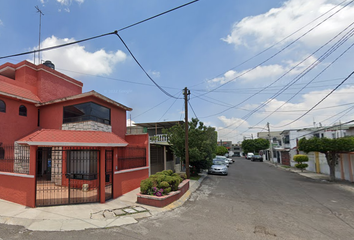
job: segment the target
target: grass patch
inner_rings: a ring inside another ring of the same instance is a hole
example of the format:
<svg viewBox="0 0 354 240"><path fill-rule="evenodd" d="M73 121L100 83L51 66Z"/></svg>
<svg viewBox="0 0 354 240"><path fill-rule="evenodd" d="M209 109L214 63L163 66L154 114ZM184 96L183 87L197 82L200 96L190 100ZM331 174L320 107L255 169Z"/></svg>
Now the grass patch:
<svg viewBox="0 0 354 240"><path fill-rule="evenodd" d="M194 176L190 176L190 180L198 180L202 177L199 175L192 175Z"/></svg>
<svg viewBox="0 0 354 240"><path fill-rule="evenodd" d="M281 165L281 167L286 168L291 168L291 166L283 165Z"/></svg>

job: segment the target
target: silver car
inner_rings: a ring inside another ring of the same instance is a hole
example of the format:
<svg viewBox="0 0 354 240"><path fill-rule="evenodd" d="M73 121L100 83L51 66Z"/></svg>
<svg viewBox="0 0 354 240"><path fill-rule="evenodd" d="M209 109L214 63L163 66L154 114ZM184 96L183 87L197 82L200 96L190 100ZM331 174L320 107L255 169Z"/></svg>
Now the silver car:
<svg viewBox="0 0 354 240"><path fill-rule="evenodd" d="M217 174L228 175L228 167L226 165L224 160L214 159L213 162L213 164L208 171L208 174Z"/></svg>

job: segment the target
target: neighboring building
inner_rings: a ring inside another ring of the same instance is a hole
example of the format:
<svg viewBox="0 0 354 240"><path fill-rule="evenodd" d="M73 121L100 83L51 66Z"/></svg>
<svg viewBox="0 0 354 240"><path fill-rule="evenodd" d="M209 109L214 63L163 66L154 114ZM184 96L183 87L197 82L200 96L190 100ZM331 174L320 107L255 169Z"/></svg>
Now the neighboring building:
<svg viewBox="0 0 354 240"><path fill-rule="evenodd" d="M272 159L272 162L276 162L280 163L281 154L279 150L280 149L282 149L282 140L281 131L274 131L270 132L258 132L256 137L268 140L271 139L271 141L273 149L273 158L270 157L270 151L269 147L264 153L267 161L268 160Z"/></svg>
<svg viewBox="0 0 354 240"><path fill-rule="evenodd" d="M30 207L92 202L104 202L109 199L115 198L140 186L140 181L149 176L148 153L148 134L132 135L126 135L126 112L133 110L94 91L82 93L83 83L69 77L55 70L52 63L37 65L24 61L17 64L6 63L0 66L0 198L22 204Z"/></svg>
<svg viewBox="0 0 354 240"><path fill-rule="evenodd" d="M127 132L133 134L148 133L150 140L150 174L154 174L161 171L166 170L173 170L174 172L178 172L185 171L184 165L180 160L180 158L175 156L172 151L170 144L168 142L167 134L163 134L163 129L168 129L172 127L177 124L184 125L184 121L168 121L164 122L140 123L135 123L134 126L128 127Z"/></svg>
<svg viewBox="0 0 354 240"><path fill-rule="evenodd" d="M236 157L241 157L242 155L242 149L241 144L232 144L231 151L233 152L233 156Z"/></svg>
<svg viewBox="0 0 354 240"><path fill-rule="evenodd" d="M223 146L226 147L230 152L232 149L232 141L223 141L221 140L217 142L218 147L219 146Z"/></svg>

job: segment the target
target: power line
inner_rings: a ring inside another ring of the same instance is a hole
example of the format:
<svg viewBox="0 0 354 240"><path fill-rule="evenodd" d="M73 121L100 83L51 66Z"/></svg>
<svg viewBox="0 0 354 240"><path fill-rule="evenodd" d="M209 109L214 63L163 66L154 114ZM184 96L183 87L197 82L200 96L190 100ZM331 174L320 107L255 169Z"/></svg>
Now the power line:
<svg viewBox="0 0 354 240"><path fill-rule="evenodd" d="M228 71L232 70L244 64L257 57L271 49L280 43L284 41L297 33L314 22L319 19L339 6L341 6L343 3L347 1L348 0L345 0L343 1L327 11L311 21L298 29L284 38L277 42L273 44L267 48L251 57L248 59L240 63L234 67L227 70ZM213 78L216 78L221 76L225 73L222 73ZM204 80L203 82L192 86L192 87L195 86L199 85L205 82Z"/></svg>
<svg viewBox="0 0 354 240"><path fill-rule="evenodd" d="M64 44L46 48L16 54L5 56L0 57L0 59L8 58L13 57L25 55L38 53L42 51L46 51L71 45L91 40L105 36L115 34L117 34L118 31L122 31L129 28L137 25L168 13L191 4L200 0L195 0L188 3L179 6L161 13L143 20L130 25L122 28L113 32L100 35L80 40L69 43ZM44 15L39 9L37 5L36 8L40 13ZM40 47L40 42L39 45Z"/></svg>
<svg viewBox="0 0 354 240"><path fill-rule="evenodd" d="M256 112L269 103L276 97L278 96L296 82L303 76L316 66L319 62L319 60L317 60L313 63L303 71L289 83L280 91L271 98L257 107L249 113L242 118L244 122L246 120ZM322 61L326 58L337 49L346 41L353 35L353 28L339 40L328 50L319 58ZM353 22L343 30L335 36L309 56L306 58L308 58L312 55L317 52L321 49L326 45L332 41L341 34L352 25L354 24L354 22ZM322 73L331 65L353 46L352 44L348 49L347 49L335 60L320 73L321 74ZM237 129L243 122L241 122L234 130L230 132L230 133ZM226 127L230 127L236 123L233 123ZM315 77L316 79L319 75L319 74ZM261 121L256 124L256 125L260 123ZM278 81L279 79L275 80Z"/></svg>
<svg viewBox="0 0 354 240"><path fill-rule="evenodd" d="M189 100L188 103L192 110L196 118L197 120L198 118Z"/></svg>
<svg viewBox="0 0 354 240"><path fill-rule="evenodd" d="M335 88L323 98L311 108L306 112L296 119L287 124L281 126L275 127L277 128L281 128L289 125L297 121L306 115L317 106L321 103L329 96L335 91L346 81L354 74L354 71L347 76L349 77L347 77L339 84L338 84L336 88Z"/></svg>
<svg viewBox="0 0 354 240"><path fill-rule="evenodd" d="M150 20L163 15L170 12L174 11L178 9L186 6L196 2L200 0L195 0L187 3L174 8L161 13L148 18L138 22L125 27L118 30L119 31L117 32L122 31L129 28L137 25Z"/></svg>
<svg viewBox="0 0 354 240"><path fill-rule="evenodd" d="M299 76L300 79L302 77L306 74L335 51L351 37L354 35L354 28L352 28L349 33L342 37L339 42L338 42L328 50L317 60L303 71ZM314 80L330 67L332 65L350 49L353 45L353 44L342 53L334 60L321 71L310 81L298 91L290 98L270 114L264 118L259 122L256 125L260 123L262 121L266 119L273 114L296 96L304 89ZM287 86L284 91L290 87L291 86ZM278 96L283 92L281 92L276 96ZM353 23L350 25L354 24L354 21Z"/></svg>
<svg viewBox="0 0 354 240"><path fill-rule="evenodd" d="M175 98L175 99L171 105L170 106L160 118L158 121L160 121L172 107L179 98ZM181 92L179 95L180 97Z"/></svg>
<svg viewBox="0 0 354 240"><path fill-rule="evenodd" d="M116 36L119 38L130 54L138 65L143 71L146 75L160 90L166 95L172 98L174 98L178 99L169 93L156 83L143 67L140 63L136 58L132 52L124 41L118 33L119 32L115 32Z"/></svg>
<svg viewBox="0 0 354 240"><path fill-rule="evenodd" d="M287 48L289 47L312 31L319 26L325 22L336 14L350 4L354 2L354 0L352 0L341 8L335 12L333 13L322 21L314 26L300 36L294 40L277 52L271 56L254 67L246 71L245 71L234 78L207 92L207 93L201 94L198 96L202 96L214 91L220 88L242 76L250 72L263 64L276 56L282 52ZM280 80L280 78L278 78L278 79L267 86L261 90L247 98L241 102L233 106L235 107L245 102L264 90L271 86ZM213 116L218 115L232 108L232 107L229 108L216 114L210 115L205 117L209 117ZM290 70L286 72L290 72ZM284 76L286 75L282 75L282 77Z"/></svg>
<svg viewBox="0 0 354 240"><path fill-rule="evenodd" d="M45 48L38 50L34 50L26 52L15 54L4 56L0 57L0 59L2 59L7 58L20 56L29 54L41 52L55 49L71 45L87 41L92 40L98 38L104 37L110 35L116 34L118 32L116 31L108 33L107 33L84 39L72 42L59 45L46 48Z"/></svg>

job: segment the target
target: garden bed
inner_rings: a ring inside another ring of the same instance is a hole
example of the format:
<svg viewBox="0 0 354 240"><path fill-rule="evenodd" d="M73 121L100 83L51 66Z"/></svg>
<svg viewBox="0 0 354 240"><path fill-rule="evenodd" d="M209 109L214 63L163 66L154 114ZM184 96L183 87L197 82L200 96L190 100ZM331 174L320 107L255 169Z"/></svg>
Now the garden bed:
<svg viewBox="0 0 354 240"><path fill-rule="evenodd" d="M176 191L171 191L168 195L158 196L149 195L138 193L137 196L137 201L138 203L152 206L157 207L164 207L168 205L177 200L183 196L185 192L187 192L189 188L189 179L187 179L183 181L178 185L178 190Z"/></svg>

